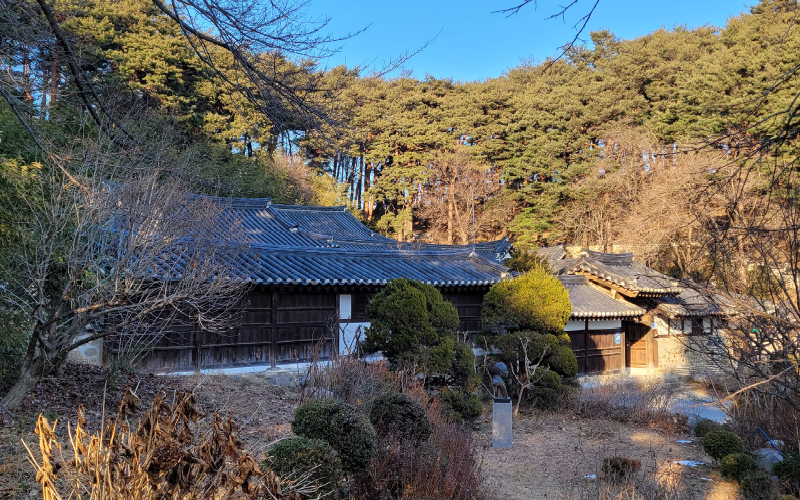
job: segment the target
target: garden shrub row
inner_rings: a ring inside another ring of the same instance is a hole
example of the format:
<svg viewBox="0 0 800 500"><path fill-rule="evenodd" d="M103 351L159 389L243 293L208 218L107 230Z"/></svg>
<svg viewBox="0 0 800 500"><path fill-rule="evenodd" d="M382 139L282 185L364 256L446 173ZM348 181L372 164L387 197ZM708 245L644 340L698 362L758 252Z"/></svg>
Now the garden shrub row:
<svg viewBox="0 0 800 500"><path fill-rule="evenodd" d="M742 439L733 432L724 429L720 424L707 420L701 420L695 428L695 432L698 436L702 436L704 451L720 465L720 473L725 478L740 483L742 497L748 500L767 500L773 497L773 484L769 474L758 466L754 458L744 452ZM794 461L793 455L789 455L781 462L775 465L774 472L779 479L782 489L787 490L793 494L797 493L797 486L800 482L800 463Z"/></svg>

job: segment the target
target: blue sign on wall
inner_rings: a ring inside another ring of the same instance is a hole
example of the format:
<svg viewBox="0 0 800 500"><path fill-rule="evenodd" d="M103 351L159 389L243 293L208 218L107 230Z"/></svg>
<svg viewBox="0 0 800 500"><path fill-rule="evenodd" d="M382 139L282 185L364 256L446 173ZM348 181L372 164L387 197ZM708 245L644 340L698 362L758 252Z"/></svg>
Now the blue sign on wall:
<svg viewBox="0 0 800 500"><path fill-rule="evenodd" d="M615 333L614 337L614 341L617 345L621 344L621 333L617 332L619 333Z"/></svg>

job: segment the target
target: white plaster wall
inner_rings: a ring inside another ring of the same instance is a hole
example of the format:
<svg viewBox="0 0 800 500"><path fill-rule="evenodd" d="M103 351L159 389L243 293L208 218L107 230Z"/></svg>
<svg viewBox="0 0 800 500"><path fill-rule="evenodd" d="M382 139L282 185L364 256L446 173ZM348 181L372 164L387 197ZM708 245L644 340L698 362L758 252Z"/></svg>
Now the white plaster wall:
<svg viewBox="0 0 800 500"><path fill-rule="evenodd" d="M600 320L594 321L590 320L588 323L588 330L598 330L621 329L621 320Z"/></svg>
<svg viewBox="0 0 800 500"><path fill-rule="evenodd" d="M564 330L568 332L569 331L580 331L584 330L585 326L585 320L574 320L570 321L565 325Z"/></svg>
<svg viewBox="0 0 800 500"><path fill-rule="evenodd" d="M363 340L365 329L371 324L368 322L353 322L349 323L340 323L339 334L339 355L349 355L355 350L356 344L359 339Z"/></svg>
<svg viewBox="0 0 800 500"><path fill-rule="evenodd" d="M588 330L600 330L621 329L621 320L589 320L588 325ZM584 320L573 320L568 322L564 329L566 331L583 331L586 325Z"/></svg>
<svg viewBox="0 0 800 500"><path fill-rule="evenodd" d="M339 311L340 319L345 320L349 320L352 316L352 296L349 294L340 294L339 297Z"/></svg>

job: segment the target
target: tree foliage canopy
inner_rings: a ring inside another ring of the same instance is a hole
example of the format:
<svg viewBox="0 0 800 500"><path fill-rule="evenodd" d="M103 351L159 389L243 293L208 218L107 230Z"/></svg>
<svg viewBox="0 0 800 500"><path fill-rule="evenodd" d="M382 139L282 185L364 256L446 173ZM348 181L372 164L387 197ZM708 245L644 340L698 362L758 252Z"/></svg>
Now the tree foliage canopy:
<svg viewBox="0 0 800 500"><path fill-rule="evenodd" d="M572 308L568 292L558 279L542 268L536 268L515 278L493 285L484 299L482 312L486 323L503 327L509 330L533 330L543 332L557 332L562 331L570 316Z"/></svg>

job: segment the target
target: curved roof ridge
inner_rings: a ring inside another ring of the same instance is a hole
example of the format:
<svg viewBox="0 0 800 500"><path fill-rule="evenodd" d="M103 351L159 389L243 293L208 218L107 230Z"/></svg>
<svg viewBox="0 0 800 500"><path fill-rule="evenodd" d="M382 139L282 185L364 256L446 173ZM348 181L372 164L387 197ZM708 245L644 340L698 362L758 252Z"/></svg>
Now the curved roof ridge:
<svg viewBox="0 0 800 500"><path fill-rule="evenodd" d="M307 211L330 212L349 212L346 205L336 206L323 206L301 205L273 204L270 206L277 210L298 211Z"/></svg>
<svg viewBox="0 0 800 500"><path fill-rule="evenodd" d="M609 253L589 250L585 250L581 253L585 253L589 258L597 260L604 264L613 265L629 265L633 262L634 252L616 253Z"/></svg>

